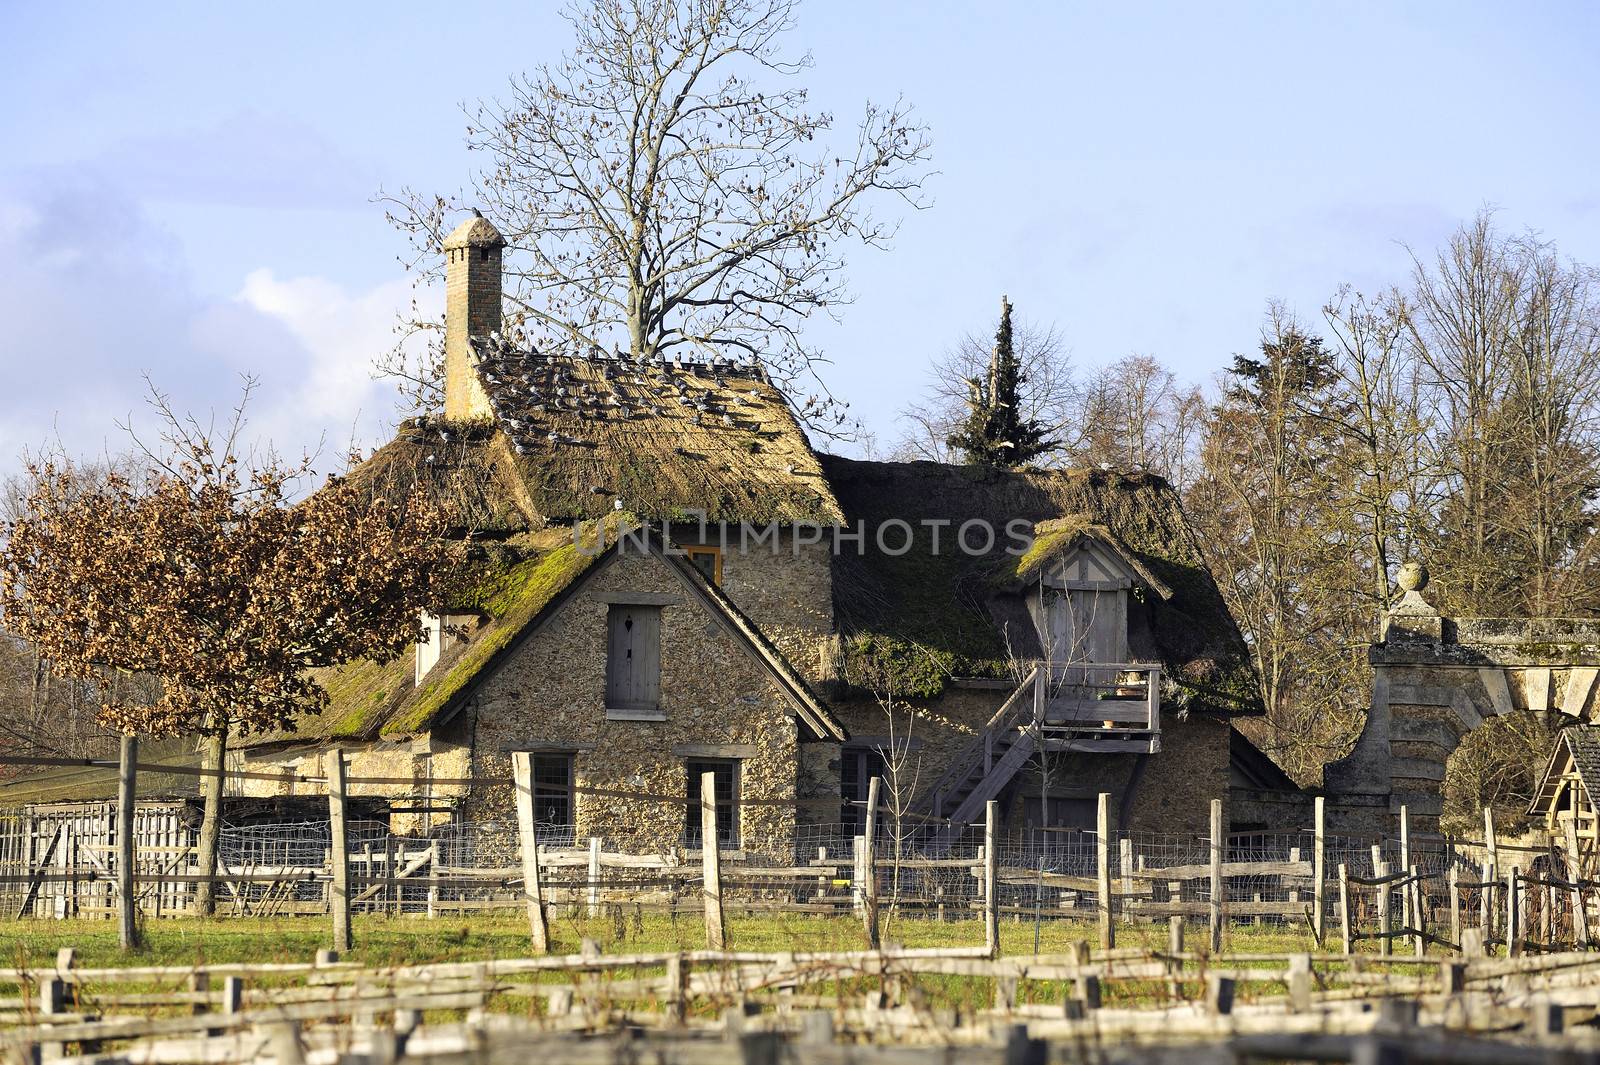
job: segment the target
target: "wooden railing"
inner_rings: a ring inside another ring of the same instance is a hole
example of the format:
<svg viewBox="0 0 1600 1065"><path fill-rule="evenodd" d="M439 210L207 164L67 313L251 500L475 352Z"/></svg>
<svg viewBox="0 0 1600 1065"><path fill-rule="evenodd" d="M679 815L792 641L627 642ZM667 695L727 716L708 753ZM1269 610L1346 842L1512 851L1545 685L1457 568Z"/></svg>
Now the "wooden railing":
<svg viewBox="0 0 1600 1065"><path fill-rule="evenodd" d="M984 775L994 767L996 737L1034 718L1041 708L1044 691L1042 667L1036 665L990 719L950 761L943 772L925 792L918 804L918 808L930 810L937 816L942 816L943 800L953 789L970 776L981 760Z"/></svg>
<svg viewBox="0 0 1600 1065"><path fill-rule="evenodd" d="M1049 664L1050 685L1043 704L1042 722L1044 737L1090 733L1158 734L1160 730L1160 667L1147 663L1053 663Z"/></svg>

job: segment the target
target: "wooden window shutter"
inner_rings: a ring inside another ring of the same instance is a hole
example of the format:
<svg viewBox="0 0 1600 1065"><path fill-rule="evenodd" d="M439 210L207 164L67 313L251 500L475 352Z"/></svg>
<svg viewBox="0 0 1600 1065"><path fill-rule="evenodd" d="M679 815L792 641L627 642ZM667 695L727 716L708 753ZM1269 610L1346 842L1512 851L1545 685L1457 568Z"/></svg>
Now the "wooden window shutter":
<svg viewBox="0 0 1600 1065"><path fill-rule="evenodd" d="M660 607L616 603L609 608L606 706L610 708L629 710L654 710L660 705Z"/></svg>

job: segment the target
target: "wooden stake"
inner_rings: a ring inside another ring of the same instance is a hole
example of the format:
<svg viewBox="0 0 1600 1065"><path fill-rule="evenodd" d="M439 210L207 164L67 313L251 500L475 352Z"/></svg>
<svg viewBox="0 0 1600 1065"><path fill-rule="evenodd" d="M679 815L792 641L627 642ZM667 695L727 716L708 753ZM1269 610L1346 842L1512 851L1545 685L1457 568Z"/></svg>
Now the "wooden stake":
<svg viewBox="0 0 1600 1065"><path fill-rule="evenodd" d="M1570 892L1574 946L1578 949L1585 949L1591 944L1587 916L1581 883L1581 859L1575 818L1570 818L1564 822L1565 844L1568 860L1568 882L1574 885Z"/></svg>
<svg viewBox="0 0 1600 1065"><path fill-rule="evenodd" d="M1221 799L1212 799L1210 811L1210 891L1209 912L1210 950L1214 955L1222 951L1225 893L1226 889L1222 873L1225 845L1222 803Z"/></svg>
<svg viewBox="0 0 1600 1065"><path fill-rule="evenodd" d="M140 937L137 925L137 897L135 887L135 824L138 739L130 734L123 734L121 741L117 821L117 862L119 921L119 944L124 951L136 950L140 945Z"/></svg>
<svg viewBox="0 0 1600 1065"><path fill-rule="evenodd" d="M1508 957L1516 957L1521 955L1523 951L1520 891L1520 870L1514 865L1507 874L1506 891L1505 939Z"/></svg>
<svg viewBox="0 0 1600 1065"><path fill-rule="evenodd" d="M868 949L880 950L879 902L875 839L877 834L877 820L880 797L881 777L873 776L869 782L867 804L865 814L861 863L863 887L863 917Z"/></svg>
<svg viewBox="0 0 1600 1065"><path fill-rule="evenodd" d="M1450 916L1451 940L1460 950L1462 928L1461 923L1460 902L1459 871L1453 862L1453 855L1450 856L1452 862L1448 874L1448 885Z"/></svg>
<svg viewBox="0 0 1600 1065"><path fill-rule="evenodd" d="M1416 865L1407 866L1409 879L1406 892L1412 921L1414 954L1419 958L1425 956L1426 944L1425 914L1426 910L1423 882Z"/></svg>
<svg viewBox="0 0 1600 1065"><path fill-rule="evenodd" d="M1325 857L1325 798L1318 795L1314 800L1313 896L1313 934L1320 950L1326 931L1325 882L1326 878Z"/></svg>
<svg viewBox="0 0 1600 1065"><path fill-rule="evenodd" d="M708 950L724 950L726 943L726 936L722 902L722 888L720 876L720 858L717 825L715 772L702 773L701 783L702 849L704 912Z"/></svg>
<svg viewBox="0 0 1600 1065"><path fill-rule="evenodd" d="M1399 812L1400 854L1399 868L1409 872L1411 868L1409 830L1409 813L1407 805L1402 804ZM1414 927L1412 916L1411 893L1408 886L1401 892L1402 908L1402 927Z"/></svg>
<svg viewBox="0 0 1600 1065"><path fill-rule="evenodd" d="M600 915L601 846L602 842L600 837L590 837L589 844L587 907L588 916L592 919Z"/></svg>
<svg viewBox="0 0 1600 1065"><path fill-rule="evenodd" d="M331 826L331 883L330 900L333 923L333 949L342 954L352 950L350 875L348 847L346 797L346 760L341 748L331 748L327 755L328 796Z"/></svg>
<svg viewBox="0 0 1600 1065"><path fill-rule="evenodd" d="M1387 956L1392 955L1392 942L1388 935L1391 931L1390 904L1391 885L1385 883L1377 886L1376 904L1380 955ZM1388 865L1385 861L1374 859L1374 877L1383 878L1389 874ZM1378 853L1378 847L1374 846L1374 854Z"/></svg>
<svg viewBox="0 0 1600 1065"><path fill-rule="evenodd" d="M983 869L985 936L985 944L990 958L999 956L997 880L998 822L998 802L990 799L986 804L984 865Z"/></svg>
<svg viewBox="0 0 1600 1065"><path fill-rule="evenodd" d="M1483 810L1485 835L1485 864L1481 880L1486 883L1498 881L1499 877L1497 841L1492 807L1486 805ZM1493 934L1494 912L1492 900L1493 888L1486 887L1482 889L1481 910L1481 925L1484 931L1486 944Z"/></svg>
<svg viewBox="0 0 1600 1065"><path fill-rule="evenodd" d="M1101 949L1111 950L1115 944L1115 934L1112 909L1110 855L1110 838L1112 830L1110 815L1110 793L1098 793L1097 807L1097 911Z"/></svg>
<svg viewBox="0 0 1600 1065"><path fill-rule="evenodd" d="M523 878L523 893L527 904L532 950L538 954L546 954L549 948L549 937L547 917L542 896L542 887L537 845L531 752L513 752L513 765ZM434 876L437 877L437 843L434 844L435 866Z"/></svg>
<svg viewBox="0 0 1600 1065"><path fill-rule="evenodd" d="M1351 914L1349 892L1349 877L1346 863L1340 863L1338 867L1339 889L1339 905L1343 954L1348 955L1353 954L1353 940L1351 926Z"/></svg>

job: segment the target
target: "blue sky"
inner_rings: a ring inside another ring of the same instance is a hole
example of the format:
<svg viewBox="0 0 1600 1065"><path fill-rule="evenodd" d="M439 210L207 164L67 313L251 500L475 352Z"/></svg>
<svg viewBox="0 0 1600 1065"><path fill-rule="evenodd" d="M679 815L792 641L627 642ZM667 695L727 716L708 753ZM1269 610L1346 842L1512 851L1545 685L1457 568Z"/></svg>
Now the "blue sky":
<svg viewBox="0 0 1600 1065"><path fill-rule="evenodd" d="M894 250L851 255L853 307L807 331L833 362L826 379L883 440L896 435L895 412L921 388L926 363L966 331L987 331L1003 292L1026 318L1057 323L1084 368L1136 352L1158 356L1191 380L1204 380L1257 337L1268 298L1282 299L1308 319L1343 281L1371 291L1405 277L1408 245L1428 251L1483 204L1497 205L1505 229L1536 228L1574 258L1600 264L1600 4L889 4L804 0L791 48L814 53L813 100L847 125L866 100L911 99L934 136L931 208L907 214ZM8 61L0 70L0 360L0 471L24 448L54 433L74 451L121 445L113 421L139 411L145 371L189 408L227 407L242 371L261 377L254 424L282 448L383 439L394 415L390 390L366 374L412 291L397 261L405 246L370 199L380 186L455 191L469 173L460 104L500 93L509 75L564 52L570 35L551 4L0 4Z"/></svg>

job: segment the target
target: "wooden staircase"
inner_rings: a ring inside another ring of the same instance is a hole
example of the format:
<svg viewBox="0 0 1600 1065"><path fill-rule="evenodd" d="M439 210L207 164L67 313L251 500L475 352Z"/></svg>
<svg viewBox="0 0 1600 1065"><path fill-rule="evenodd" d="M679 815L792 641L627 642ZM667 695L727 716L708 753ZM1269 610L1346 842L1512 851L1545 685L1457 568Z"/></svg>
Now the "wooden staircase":
<svg viewBox="0 0 1600 1065"><path fill-rule="evenodd" d="M1036 666L968 745L952 759L945 772L924 795L917 807L938 819L948 819L949 823L939 826L934 835L935 846L947 846L975 819L988 801L996 797L1039 747L1034 723L1039 720L1045 694L1045 674L1042 666Z"/></svg>
<svg viewBox="0 0 1600 1065"><path fill-rule="evenodd" d="M997 796L1038 750L1111 754L1151 754L1160 751L1160 667L1152 664L1115 663L1091 666L1041 662L1035 665L994 715L915 804L914 809L934 819L933 845L942 848L954 841L966 827L980 820L985 803ZM1085 678L1086 669L1108 674L1105 679Z"/></svg>

